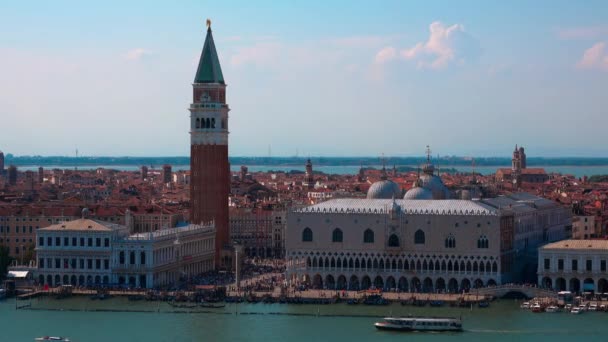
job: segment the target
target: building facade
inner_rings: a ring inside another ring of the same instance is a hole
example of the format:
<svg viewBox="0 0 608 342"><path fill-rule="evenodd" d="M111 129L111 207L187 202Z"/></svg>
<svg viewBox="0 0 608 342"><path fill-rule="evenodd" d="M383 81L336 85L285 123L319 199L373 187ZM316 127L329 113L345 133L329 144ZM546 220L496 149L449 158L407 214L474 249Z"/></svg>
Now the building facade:
<svg viewBox="0 0 608 342"><path fill-rule="evenodd" d="M538 285L560 291L571 291L576 293L586 291L600 293L608 292L608 273L607 269L608 255L608 240L564 240L543 246L539 251L538 262Z"/></svg>
<svg viewBox="0 0 608 342"><path fill-rule="evenodd" d="M215 231L213 224L199 225L190 225L185 227L165 229L149 233L141 233L130 235L127 226L82 218L38 229L36 241L37 266L34 278L42 285L56 286L60 284L68 284L81 286L120 285L145 288L160 287L176 284L180 279L186 279L214 268L214 247Z"/></svg>
<svg viewBox="0 0 608 342"><path fill-rule="evenodd" d="M154 232L134 234L116 242L112 251L112 279L114 283L144 288L151 287L160 287L175 284L181 279L189 279L197 275L214 269L215 231L212 224L205 225L190 225L186 227L165 229L159 230Z"/></svg>
<svg viewBox="0 0 608 342"><path fill-rule="evenodd" d="M509 208L499 207L492 203L474 200L399 200L372 199L336 199L293 211L288 214L286 240L287 276L290 283L305 283L317 288L366 289L371 287L418 292L441 291L459 291L471 288L517 281L522 281L524 270L517 262L524 259L529 249L518 250L516 246L523 239L522 234L532 233L548 242L565 238L570 221L568 211L556 205L554 215L565 215L557 219L558 223L549 227L539 223L522 230L520 215ZM532 277L535 277L536 259L533 263Z"/></svg>
<svg viewBox="0 0 608 342"><path fill-rule="evenodd" d="M229 108L226 102L226 88L209 22L207 34L193 85L193 100L190 107L191 119L190 132L191 136L190 195L191 212L190 219L192 223L197 224L204 222L214 221L216 229L216 266L220 267L231 264L229 257L222 257L221 252L229 243L229 228L228 199L230 188L230 172L228 158L228 116Z"/></svg>
<svg viewBox="0 0 608 342"><path fill-rule="evenodd" d="M46 284L53 287L62 284L82 285L112 284L112 248L114 243L128 235L128 230L125 226L87 219L80 219L53 225L38 230L36 250L37 258L37 269L35 277L39 284Z"/></svg>
<svg viewBox="0 0 608 342"><path fill-rule="evenodd" d="M240 246L242 246L244 255L249 257L272 258L282 258L284 255L284 237L286 222L286 210L264 210L257 208L236 208L230 210L230 237L231 241L238 241Z"/></svg>

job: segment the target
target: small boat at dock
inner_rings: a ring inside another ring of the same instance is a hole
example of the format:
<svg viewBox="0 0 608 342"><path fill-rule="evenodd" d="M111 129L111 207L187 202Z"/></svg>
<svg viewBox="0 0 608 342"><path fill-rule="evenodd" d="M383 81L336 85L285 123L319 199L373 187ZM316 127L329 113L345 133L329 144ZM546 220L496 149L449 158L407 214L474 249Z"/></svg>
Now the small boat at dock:
<svg viewBox="0 0 608 342"><path fill-rule="evenodd" d="M383 321L375 323L375 327L380 330L409 331L432 331L436 332L447 331L462 331L462 323L461 319L454 318L430 317L386 317Z"/></svg>
<svg viewBox="0 0 608 342"><path fill-rule="evenodd" d="M43 336L45 337L41 337L35 338L35 341L47 341L64 342L70 342L70 340L68 338L55 336Z"/></svg>
<svg viewBox="0 0 608 342"><path fill-rule="evenodd" d="M545 312L550 313L554 313L559 311L559 308L557 306L553 305L552 305L545 308Z"/></svg>

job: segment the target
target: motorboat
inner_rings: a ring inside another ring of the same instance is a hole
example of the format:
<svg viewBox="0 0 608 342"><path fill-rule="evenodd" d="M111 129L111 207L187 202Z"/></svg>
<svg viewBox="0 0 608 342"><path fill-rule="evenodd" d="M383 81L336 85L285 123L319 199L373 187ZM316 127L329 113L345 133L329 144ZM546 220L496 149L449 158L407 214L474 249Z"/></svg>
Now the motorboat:
<svg viewBox="0 0 608 342"><path fill-rule="evenodd" d="M598 311L598 307L597 303L591 303L588 308L589 311Z"/></svg>
<svg viewBox="0 0 608 342"><path fill-rule="evenodd" d="M528 302L523 302L520 306L521 309L530 309L530 303Z"/></svg>
<svg viewBox="0 0 608 342"><path fill-rule="evenodd" d="M43 336L45 337L41 337L35 338L35 341L47 341L64 342L70 342L70 340L69 339L65 337L53 336Z"/></svg>
<svg viewBox="0 0 608 342"><path fill-rule="evenodd" d="M462 320L457 318L443 317L386 317L383 321L375 323L375 327L380 330L411 331L462 331Z"/></svg>
<svg viewBox="0 0 608 342"><path fill-rule="evenodd" d="M554 313L559 311L559 308L557 306L553 305L549 306L545 309L545 312L550 313Z"/></svg>
<svg viewBox="0 0 608 342"><path fill-rule="evenodd" d="M573 307L571 311L569 312L572 314L580 314L584 312L584 311L579 308L581 307Z"/></svg>

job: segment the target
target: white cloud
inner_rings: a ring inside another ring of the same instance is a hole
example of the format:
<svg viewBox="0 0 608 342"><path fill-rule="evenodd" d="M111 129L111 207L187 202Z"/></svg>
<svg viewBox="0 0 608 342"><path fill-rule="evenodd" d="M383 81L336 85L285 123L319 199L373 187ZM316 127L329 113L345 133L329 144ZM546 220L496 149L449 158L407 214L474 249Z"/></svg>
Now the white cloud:
<svg viewBox="0 0 608 342"><path fill-rule="evenodd" d="M424 42L420 42L409 48L403 49L399 51L399 55L402 59L410 61L417 61L418 67L423 68L442 69L453 63L463 64L469 59L475 58L479 53L479 43L466 32L463 25L457 24L447 26L437 21L430 24L429 28L430 34L428 40ZM376 62L381 63L391 60L391 52L396 48L388 46L376 53Z"/></svg>
<svg viewBox="0 0 608 342"><path fill-rule="evenodd" d="M275 42L258 42L251 46L238 48L235 54L231 57L230 62L232 66L240 66L248 64L261 65L269 65L277 60L281 51L281 46Z"/></svg>
<svg viewBox="0 0 608 342"><path fill-rule="evenodd" d="M591 47L585 51L582 57L577 64L577 67L583 69L598 69L608 71L608 45L604 42L598 42Z"/></svg>
<svg viewBox="0 0 608 342"><path fill-rule="evenodd" d="M151 55L152 55L151 51L141 48L136 48L127 52L124 56L126 60L133 61L139 61Z"/></svg>
<svg viewBox="0 0 608 342"><path fill-rule="evenodd" d="M384 48L377 53L375 57L375 62L380 64L385 63L394 59L397 57L397 52L395 48L390 46Z"/></svg>

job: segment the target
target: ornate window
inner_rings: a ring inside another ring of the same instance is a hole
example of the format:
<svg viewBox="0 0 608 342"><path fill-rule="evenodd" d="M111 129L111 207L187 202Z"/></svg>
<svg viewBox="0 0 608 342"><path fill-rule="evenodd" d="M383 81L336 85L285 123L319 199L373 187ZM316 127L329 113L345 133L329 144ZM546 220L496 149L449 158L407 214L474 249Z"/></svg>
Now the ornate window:
<svg viewBox="0 0 608 342"><path fill-rule="evenodd" d="M391 234L388 241L388 246L391 247L398 247L400 246L400 242L398 236L394 234Z"/></svg>
<svg viewBox="0 0 608 342"><path fill-rule="evenodd" d="M488 238L484 235L480 236L477 242L477 248L481 249L485 249L489 248L489 242Z"/></svg>
<svg viewBox="0 0 608 342"><path fill-rule="evenodd" d="M343 233L341 229L339 228L337 228L333 230L332 235L332 242L343 242Z"/></svg>
<svg viewBox="0 0 608 342"><path fill-rule="evenodd" d="M451 233L445 240L445 248L453 248L457 247L454 245L456 245L454 236Z"/></svg>
<svg viewBox="0 0 608 342"><path fill-rule="evenodd" d="M425 233L421 230L417 230L415 233L414 240L415 244L425 244Z"/></svg>
<svg viewBox="0 0 608 342"><path fill-rule="evenodd" d="M303 230L302 235L302 241L305 242L312 242L313 240L313 233L311 229L307 227Z"/></svg>
<svg viewBox="0 0 608 342"><path fill-rule="evenodd" d="M374 232L370 229L366 229L364 232L363 242L366 243L374 243Z"/></svg>
<svg viewBox="0 0 608 342"><path fill-rule="evenodd" d="M196 121L195 128L198 129L200 128L200 118L197 118Z"/></svg>

